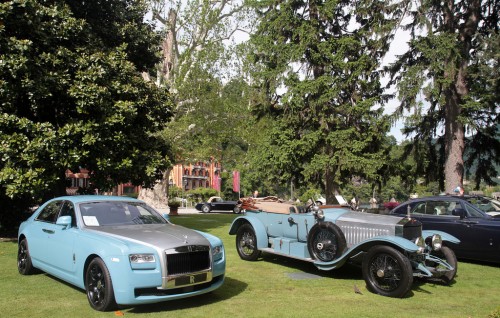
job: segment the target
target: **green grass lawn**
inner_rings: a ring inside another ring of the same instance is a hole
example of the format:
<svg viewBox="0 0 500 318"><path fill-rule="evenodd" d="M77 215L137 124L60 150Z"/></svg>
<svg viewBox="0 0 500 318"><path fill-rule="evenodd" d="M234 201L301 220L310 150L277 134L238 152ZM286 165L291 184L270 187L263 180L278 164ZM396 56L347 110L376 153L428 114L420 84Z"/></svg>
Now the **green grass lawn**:
<svg viewBox="0 0 500 318"><path fill-rule="evenodd" d="M197 214L172 217L174 223L211 233L223 239L225 244L227 260L227 273L224 285L214 292L196 297L150 305L122 308L119 312L98 312L91 309L84 292L45 274L22 276L17 272L16 264L17 242L0 242L0 317L113 317L121 313L125 316L152 317L304 317L486 317L500 313L500 266L460 262L456 280L451 286L417 281L407 298L397 299L379 296L367 291L359 267L345 266L335 271L325 272L317 270L312 264L267 254L254 263L240 260L235 248L235 237L228 235L229 225L236 215L230 214ZM362 294L353 293L355 285L361 290Z"/></svg>

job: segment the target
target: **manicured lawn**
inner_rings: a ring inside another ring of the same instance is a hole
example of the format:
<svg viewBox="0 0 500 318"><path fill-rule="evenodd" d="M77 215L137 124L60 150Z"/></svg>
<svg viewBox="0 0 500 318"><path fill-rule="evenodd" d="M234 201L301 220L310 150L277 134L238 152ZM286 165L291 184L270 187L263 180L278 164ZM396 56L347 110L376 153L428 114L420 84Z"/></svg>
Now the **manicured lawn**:
<svg viewBox="0 0 500 318"><path fill-rule="evenodd" d="M89 306L84 292L45 274L22 276L17 272L16 264L17 242L0 242L0 317L115 317L118 313L126 316L153 317L351 317L485 317L500 309L500 266L460 262L456 281L450 286L432 283L416 282L410 294L405 299L395 299L375 295L367 291L359 269L353 266L346 266L336 271L326 272L316 270L312 264L267 254L257 262L247 262L240 259L235 249L235 237L228 235L229 225L236 216L232 214L198 214L172 217L174 223L215 234L224 240L227 258L227 273L225 284L219 289L209 294L187 299L129 308L123 308L118 312L103 313L94 311ZM361 290L362 294L353 293L355 285Z"/></svg>

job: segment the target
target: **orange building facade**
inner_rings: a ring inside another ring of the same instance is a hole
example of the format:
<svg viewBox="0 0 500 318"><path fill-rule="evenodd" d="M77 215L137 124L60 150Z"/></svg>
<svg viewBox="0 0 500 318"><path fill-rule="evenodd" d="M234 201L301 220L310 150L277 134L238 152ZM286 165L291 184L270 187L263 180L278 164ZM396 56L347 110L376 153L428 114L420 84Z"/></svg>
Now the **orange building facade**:
<svg viewBox="0 0 500 318"><path fill-rule="evenodd" d="M170 185L174 185L187 191L188 190L199 188L212 188L220 191L220 180L221 164L212 160L207 162L200 161L195 163L187 164L179 164L174 166L170 174L169 183Z"/></svg>
<svg viewBox="0 0 500 318"><path fill-rule="evenodd" d="M212 188L220 191L220 180L221 167L220 163L212 160L205 162L201 161L187 165L181 164L175 165L170 173L169 180L169 185L174 185L186 191L198 188ZM70 185L66 189L67 195L76 195L79 188L89 188L91 177L87 169L81 169L77 174L68 169L66 172L66 178L70 181ZM126 183L115 186L111 192L106 192L106 194L119 195L125 195L137 193L141 190L141 186L135 186L130 183Z"/></svg>

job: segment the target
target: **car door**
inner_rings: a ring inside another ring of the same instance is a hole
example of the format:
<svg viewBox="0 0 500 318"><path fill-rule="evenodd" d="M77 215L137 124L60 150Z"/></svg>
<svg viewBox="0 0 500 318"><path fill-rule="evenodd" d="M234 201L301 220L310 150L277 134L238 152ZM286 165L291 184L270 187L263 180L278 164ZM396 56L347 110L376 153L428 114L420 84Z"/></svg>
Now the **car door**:
<svg viewBox="0 0 500 318"><path fill-rule="evenodd" d="M224 202L222 198L214 198L210 204L212 210L226 210Z"/></svg>
<svg viewBox="0 0 500 318"><path fill-rule="evenodd" d="M261 213L262 218L263 216L265 226L266 224L267 233L269 237L282 237L286 236L285 234L285 230L288 226L288 220L289 214L288 214L262 212Z"/></svg>
<svg viewBox="0 0 500 318"><path fill-rule="evenodd" d="M44 208L35 220L35 224L32 238L28 243L34 247L30 249L30 253L33 249L32 257L37 259L52 270L55 270L57 275L67 276L71 276L75 269L75 262L73 253L75 238L78 232L73 204L70 201L52 201ZM57 218L68 214L72 219L72 224L68 227L56 224Z"/></svg>
<svg viewBox="0 0 500 318"><path fill-rule="evenodd" d="M306 242L307 240L308 233L311 227L315 225L315 219L312 213L310 212L308 213L292 213L288 216L286 225L289 225L285 229L285 236L287 237L296 239L301 242Z"/></svg>
<svg viewBox="0 0 500 318"><path fill-rule="evenodd" d="M453 215L453 211L458 208L463 208L459 201L449 201L442 199L444 200L431 200L423 202L415 207L414 211L412 211L412 216L415 217L422 222L424 230L437 230L445 232L454 236L461 240L460 244L451 246L459 257L469 257L474 247L473 240L470 240L470 235L467 231L470 226L466 220L461 220L459 216ZM422 210L422 204L425 204L425 210Z"/></svg>
<svg viewBox="0 0 500 318"><path fill-rule="evenodd" d="M459 221L465 227L461 233L464 242L464 246L467 247L467 251L466 257L474 259L500 262L500 222L486 215L476 207L470 203L463 201L462 205L466 212L466 217Z"/></svg>

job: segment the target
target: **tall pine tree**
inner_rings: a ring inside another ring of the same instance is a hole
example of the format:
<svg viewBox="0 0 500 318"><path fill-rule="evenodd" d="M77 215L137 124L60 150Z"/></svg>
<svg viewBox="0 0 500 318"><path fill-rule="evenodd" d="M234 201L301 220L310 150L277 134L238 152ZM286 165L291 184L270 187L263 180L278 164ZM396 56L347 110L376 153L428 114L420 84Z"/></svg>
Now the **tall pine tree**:
<svg viewBox="0 0 500 318"><path fill-rule="evenodd" d="M258 30L251 38L253 49L254 84L265 96L261 99L255 99L254 112L260 116L271 116L274 120L272 131L265 146L269 149L264 156L262 164L273 167L277 178L283 182L292 180L296 183L313 182L325 190L327 202L332 202L335 193L355 175L375 183L381 181L378 172L383 168L386 152L382 144L389 127L388 119L383 115L382 103L388 98L381 89L379 66L388 44L387 38L377 36L373 29L382 24L386 9L377 2L352 1L286 0L282 1L258 1L253 3L261 20Z"/></svg>
<svg viewBox="0 0 500 318"><path fill-rule="evenodd" d="M432 144L429 140L437 138L439 146L430 148L439 151L438 168L436 170L436 160L430 162L423 172L429 177L439 180L443 191L450 192L459 184L463 184L464 170L464 153L467 145L466 140L467 129L473 136L469 144L474 158L480 159L478 172L480 179L491 181L492 166L498 157L499 147L495 139L498 134L496 124L498 120L500 93L498 81L499 65L498 44L500 2L496 0L424 1L404 1L398 2L399 10L395 11L401 20L403 28L408 31L411 37L408 52L399 57L397 61L388 68L392 76L391 84L397 84L401 105L398 113L402 114L404 110L411 110L412 114L406 122L406 132L414 134L414 144ZM433 171L444 171L444 174L434 174ZM480 145L491 144L490 149Z"/></svg>

